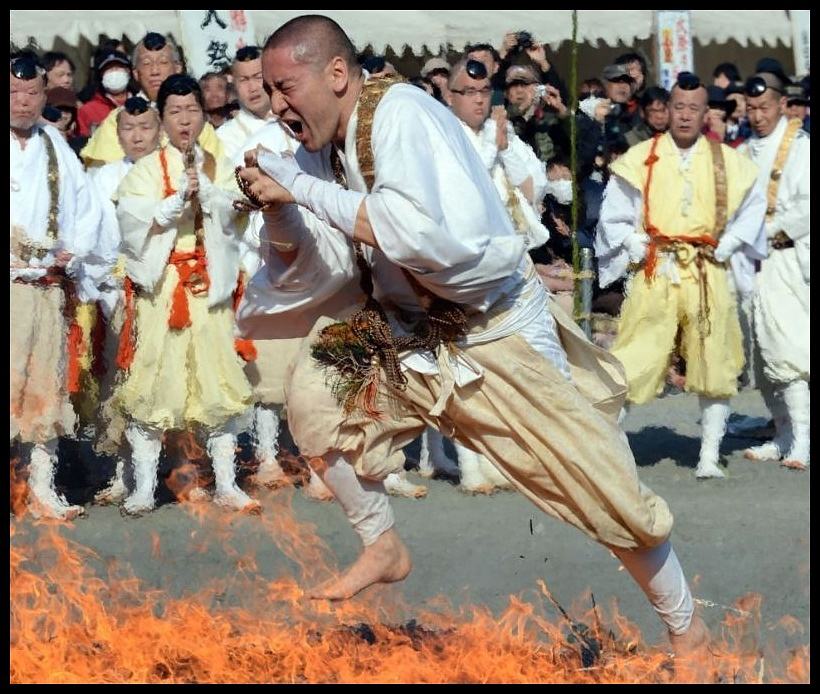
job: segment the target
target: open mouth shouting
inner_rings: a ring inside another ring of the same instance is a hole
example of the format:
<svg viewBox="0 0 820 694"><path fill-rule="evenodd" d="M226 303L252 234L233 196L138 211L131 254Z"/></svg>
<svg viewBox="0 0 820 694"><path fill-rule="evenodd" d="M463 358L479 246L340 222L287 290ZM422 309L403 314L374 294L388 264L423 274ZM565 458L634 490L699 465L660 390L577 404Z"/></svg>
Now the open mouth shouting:
<svg viewBox="0 0 820 694"><path fill-rule="evenodd" d="M302 122L298 119L292 118L290 119L286 118L281 121L285 126L289 132L290 135L301 142L303 142L305 135Z"/></svg>

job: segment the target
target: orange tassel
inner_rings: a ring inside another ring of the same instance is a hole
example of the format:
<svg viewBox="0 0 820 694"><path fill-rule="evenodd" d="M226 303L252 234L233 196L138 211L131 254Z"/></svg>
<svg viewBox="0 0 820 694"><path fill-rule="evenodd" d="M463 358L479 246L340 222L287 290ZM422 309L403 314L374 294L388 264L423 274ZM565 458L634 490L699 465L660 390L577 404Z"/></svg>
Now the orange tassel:
<svg viewBox="0 0 820 694"><path fill-rule="evenodd" d="M183 329L191 325L188 302L184 283L179 279L173 295L171 311L169 316L168 325L173 329Z"/></svg>
<svg viewBox="0 0 820 694"><path fill-rule="evenodd" d="M126 277L124 281L125 304L124 307L124 321L121 329L116 362L119 369L126 370L130 367L134 359L135 349L134 331L135 325L135 296L133 284L130 278Z"/></svg>
<svg viewBox="0 0 820 694"><path fill-rule="evenodd" d="M255 361L258 355L253 340L236 338L234 341L235 352L246 362Z"/></svg>
<svg viewBox="0 0 820 694"><path fill-rule="evenodd" d="M67 388L69 393L73 394L79 392L80 388L80 374L81 370L79 361L84 351L83 347L82 330L80 326L75 320L70 324L68 335L68 345Z"/></svg>
<svg viewBox="0 0 820 694"><path fill-rule="evenodd" d="M252 340L248 339L243 339L237 338L234 342L236 353L246 362L257 360L258 353ZM238 278L237 285L233 295L233 307L235 314L244 294L244 283L241 273Z"/></svg>
<svg viewBox="0 0 820 694"><path fill-rule="evenodd" d="M106 323L105 318L99 302L96 303L96 318L92 334L91 345L92 343L92 363L91 372L98 380L104 376L106 369L106 365L104 355L104 350L106 330L105 331Z"/></svg>

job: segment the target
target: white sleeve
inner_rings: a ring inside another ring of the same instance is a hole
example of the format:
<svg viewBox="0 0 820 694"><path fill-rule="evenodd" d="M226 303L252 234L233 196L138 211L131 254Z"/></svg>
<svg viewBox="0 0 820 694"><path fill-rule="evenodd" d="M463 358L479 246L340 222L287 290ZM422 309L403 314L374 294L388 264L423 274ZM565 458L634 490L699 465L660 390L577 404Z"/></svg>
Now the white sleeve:
<svg viewBox="0 0 820 694"><path fill-rule="evenodd" d="M512 126L508 124L508 147L499 153L502 163L511 183L516 186L520 186L527 178L532 178L535 203L542 201L547 189L547 178L545 164L536 156L534 151L516 135Z"/></svg>
<svg viewBox="0 0 820 694"><path fill-rule="evenodd" d="M355 305L357 298L352 298L350 288L358 274L350 241L307 211L293 205L287 213L288 222L299 237L296 259L288 265L281 258L271 243L271 234L277 232L266 225L261 229L259 252L264 263L250 280L237 313L237 322L240 332L247 336L270 339L306 335L316 317L328 312L327 306L336 298L341 305Z"/></svg>
<svg viewBox="0 0 820 694"><path fill-rule="evenodd" d="M766 200L763 190L756 184L750 189L733 216L728 222L721 238L721 244L729 243L735 250L730 257L729 261L736 289L742 295L750 294L755 288L755 261L765 258L768 251L764 223Z"/></svg>
<svg viewBox="0 0 820 694"><path fill-rule="evenodd" d="M619 177L613 174L605 189L594 244L594 250L598 261L600 286L605 287L625 274L629 263L629 256L624 244L640 227L642 216L642 193Z"/></svg>
<svg viewBox="0 0 820 694"><path fill-rule="evenodd" d="M66 249L82 260L98 251L102 219L102 208L98 196L76 156L72 152L70 157L62 153L61 159L65 164L73 185L69 185L66 189L66 193L72 195L74 199L74 217L70 222L69 234L66 240Z"/></svg>
<svg viewBox="0 0 820 694"><path fill-rule="evenodd" d="M785 205L778 204L778 210L773 217L770 223L770 227L774 232L782 230L793 240L798 240L810 233L810 147L808 138L799 137L793 145L794 149L789 162L789 173L787 193L788 197Z"/></svg>

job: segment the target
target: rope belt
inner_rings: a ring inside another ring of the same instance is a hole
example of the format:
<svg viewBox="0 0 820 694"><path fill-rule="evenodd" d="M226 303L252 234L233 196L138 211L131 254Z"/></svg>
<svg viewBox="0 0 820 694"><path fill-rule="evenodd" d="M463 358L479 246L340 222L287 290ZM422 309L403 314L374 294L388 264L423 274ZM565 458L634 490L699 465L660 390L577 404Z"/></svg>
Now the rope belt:
<svg viewBox="0 0 820 694"><path fill-rule="evenodd" d="M417 323L411 336L394 336L384 309L375 297L372 272L359 242L354 241L356 260L360 275L360 287L367 298L364 306L346 322L332 324L321 331L311 350L313 358L333 372L330 381L331 390L347 413L359 408L371 418L382 418L376 402L379 386L380 367L384 369L388 383L397 390L405 390L408 378L401 371L399 352L411 350L425 350L437 355L440 345L454 343L467 332L467 316L462 306L437 296L421 285L411 273L404 269L404 275L426 313ZM371 142L373 121L376 107L389 88L399 80L389 78L368 81L363 87L358 106L357 151L359 166L368 190L372 190L375 179L375 165ZM346 175L337 150L334 146L331 150L331 165L336 182L347 189Z"/></svg>
<svg viewBox="0 0 820 694"><path fill-rule="evenodd" d="M708 278L705 265L708 262L721 267L726 267L725 263L718 262L714 257L714 250L718 245L718 237L725 226L727 215L727 193L725 164L719 143L710 143L713 160L716 209L716 236L705 234L697 236L666 235L650 221L649 195L653 169L659 158L656 152L661 135L656 135L645 163L648 168L648 173L643 192L643 206L645 231L650 238L644 268L645 277L648 282L652 281L655 275L658 251L666 251L672 253L679 264L685 266L693 261L698 271L699 297L698 322L701 351L703 351L705 338L711 334L711 312L708 296Z"/></svg>

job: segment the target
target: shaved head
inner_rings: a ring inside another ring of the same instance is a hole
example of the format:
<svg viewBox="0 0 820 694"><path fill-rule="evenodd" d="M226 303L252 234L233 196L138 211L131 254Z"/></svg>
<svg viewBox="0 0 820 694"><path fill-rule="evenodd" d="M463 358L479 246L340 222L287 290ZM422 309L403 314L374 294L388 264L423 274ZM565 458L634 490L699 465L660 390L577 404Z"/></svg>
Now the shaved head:
<svg viewBox="0 0 820 694"><path fill-rule="evenodd" d="M319 15L305 15L293 19L284 24L269 37L264 47L265 51L288 47L292 49L291 56L295 62L312 66L321 69L333 58L339 57L344 60L352 74L357 74L361 71L356 58L356 50L349 38L337 23L326 17Z"/></svg>

